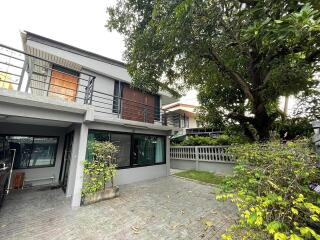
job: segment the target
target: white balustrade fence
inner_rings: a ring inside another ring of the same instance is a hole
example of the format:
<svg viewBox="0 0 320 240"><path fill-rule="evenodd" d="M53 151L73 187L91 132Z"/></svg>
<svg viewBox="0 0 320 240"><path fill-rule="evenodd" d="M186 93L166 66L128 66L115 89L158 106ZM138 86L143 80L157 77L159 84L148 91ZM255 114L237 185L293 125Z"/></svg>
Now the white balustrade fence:
<svg viewBox="0 0 320 240"><path fill-rule="evenodd" d="M203 161L218 162L222 162L233 163L234 161L231 155L227 153L226 149L227 151L228 146L173 146L175 147L170 147L170 159L183 160L198 160Z"/></svg>
<svg viewBox="0 0 320 240"><path fill-rule="evenodd" d="M223 174L231 174L235 162L234 159L227 151L228 146L175 146L170 148L170 159L172 168L182 169L186 170L191 169L210 171Z"/></svg>

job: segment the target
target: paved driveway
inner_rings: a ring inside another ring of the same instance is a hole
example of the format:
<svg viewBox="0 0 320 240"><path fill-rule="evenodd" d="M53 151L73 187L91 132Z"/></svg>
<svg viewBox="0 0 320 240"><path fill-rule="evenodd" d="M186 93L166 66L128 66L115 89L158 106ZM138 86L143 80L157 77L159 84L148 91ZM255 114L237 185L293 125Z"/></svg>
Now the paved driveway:
<svg viewBox="0 0 320 240"><path fill-rule="evenodd" d="M121 197L76 209L70 209L70 201L66 199L60 189L42 191L38 190L25 190L21 192L15 192L8 196L0 213L0 239L61 239L65 240L72 239L119 239L123 240L134 239L218 239L225 228L233 221L235 209L229 203L216 201L213 193L214 188L171 176L139 183L121 186L120 191Z"/></svg>

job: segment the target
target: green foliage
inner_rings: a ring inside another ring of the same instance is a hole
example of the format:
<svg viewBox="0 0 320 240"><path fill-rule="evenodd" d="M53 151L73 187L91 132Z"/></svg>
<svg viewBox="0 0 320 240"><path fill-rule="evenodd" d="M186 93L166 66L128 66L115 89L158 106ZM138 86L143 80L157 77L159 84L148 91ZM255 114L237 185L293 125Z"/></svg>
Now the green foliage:
<svg viewBox="0 0 320 240"><path fill-rule="evenodd" d="M309 119L309 121L313 121L319 119L320 119L320 79L318 79L318 80L312 88L307 91L301 93L296 96L297 98L297 103L294 110L294 116L299 117L301 117Z"/></svg>
<svg viewBox="0 0 320 240"><path fill-rule="evenodd" d="M203 171L190 170L186 171L180 172L173 174L177 176L178 176L195 180L202 182L207 183L218 185L222 184L224 181L225 177L214 173Z"/></svg>
<svg viewBox="0 0 320 240"><path fill-rule="evenodd" d="M320 171L316 166L317 158L314 152L308 147L307 142L302 141L289 142L285 145L275 142L271 142L263 144L251 144L239 145L231 147L230 151L236 158L236 166L234 170L234 175L227 180L224 186L223 194L217 196L217 199L229 199L236 204L240 213L240 218L237 223L233 226L223 235L222 239L277 239L281 240L306 239L320 239L319 231L320 229L320 196L308 187L311 182L320 182Z"/></svg>
<svg viewBox="0 0 320 240"><path fill-rule="evenodd" d="M314 73L319 69L320 47L320 23L319 0L247 0L243 1L235 0L179 0L175 1L157 0L118 0L116 5L108 9L109 17L107 25L110 29L115 29L124 35L127 49L125 55L128 65L128 70L136 86L156 93L160 88L178 94L186 88L193 87L199 90L199 99L202 106L202 112L214 126L223 127L225 123L235 122L244 128L246 134L251 138L255 134L249 134L253 126L262 141L268 137L273 122L279 115L277 102L280 96L296 94L306 91L314 86Z"/></svg>
<svg viewBox="0 0 320 240"><path fill-rule="evenodd" d="M245 137L238 135L230 136L226 135L222 134L224 135L221 135L216 138L207 137L199 136L190 137L178 145L185 146L201 146L220 145L224 145L239 144L248 142L250 140Z"/></svg>
<svg viewBox="0 0 320 240"><path fill-rule="evenodd" d="M313 129L312 124L311 124L309 119L305 118L293 118L291 119L287 119L283 121L281 120L275 122L275 129L279 134L282 139L286 133L287 135L284 139L291 140L300 137L311 137L313 134Z"/></svg>
<svg viewBox="0 0 320 240"><path fill-rule="evenodd" d="M190 136L192 137L188 137L188 139L186 139L179 145L184 146L205 146L216 145L215 139L211 138L212 137L195 136Z"/></svg>
<svg viewBox="0 0 320 240"><path fill-rule="evenodd" d="M85 160L83 163L84 165L84 178L82 192L82 196L84 197L94 193L102 190L106 188L107 183L111 181L113 187L113 178L116 172L116 160L115 155L118 151L118 149L113 143L106 141L102 142L98 141L93 141L89 146L92 152L92 161Z"/></svg>

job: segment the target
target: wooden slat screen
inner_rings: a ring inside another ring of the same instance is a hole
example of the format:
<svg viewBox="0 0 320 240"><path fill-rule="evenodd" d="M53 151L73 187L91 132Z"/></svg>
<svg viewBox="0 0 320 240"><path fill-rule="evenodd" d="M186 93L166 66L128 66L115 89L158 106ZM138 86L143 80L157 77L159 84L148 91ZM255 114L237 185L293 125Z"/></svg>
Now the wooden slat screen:
<svg viewBox="0 0 320 240"><path fill-rule="evenodd" d="M155 113L155 96L152 95L147 93L144 93L136 89L132 88L128 85L124 85L122 94L123 98L122 105L122 118L124 119L138 121L143 122L154 123Z"/></svg>
<svg viewBox="0 0 320 240"><path fill-rule="evenodd" d="M76 100L78 84L78 78L77 76L73 76L69 74L64 73L60 71L52 70L51 74L50 85L49 89L48 96L55 96L63 99L69 101L74 101Z"/></svg>

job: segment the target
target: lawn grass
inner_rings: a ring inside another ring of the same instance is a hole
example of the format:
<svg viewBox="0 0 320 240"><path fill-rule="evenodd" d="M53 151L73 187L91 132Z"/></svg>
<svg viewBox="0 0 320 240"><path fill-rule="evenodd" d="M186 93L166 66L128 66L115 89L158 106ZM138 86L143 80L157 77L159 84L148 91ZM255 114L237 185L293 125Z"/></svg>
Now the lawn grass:
<svg viewBox="0 0 320 240"><path fill-rule="evenodd" d="M217 185L221 185L226 177L209 172L205 171L189 170L188 171L178 172L180 173L175 173L174 175L182 177L200 181L201 182L213 184Z"/></svg>

